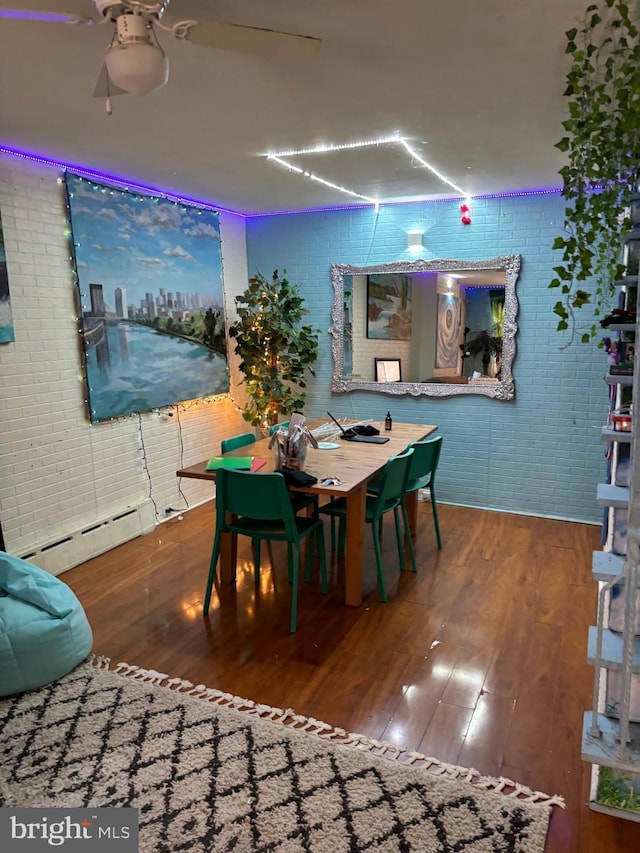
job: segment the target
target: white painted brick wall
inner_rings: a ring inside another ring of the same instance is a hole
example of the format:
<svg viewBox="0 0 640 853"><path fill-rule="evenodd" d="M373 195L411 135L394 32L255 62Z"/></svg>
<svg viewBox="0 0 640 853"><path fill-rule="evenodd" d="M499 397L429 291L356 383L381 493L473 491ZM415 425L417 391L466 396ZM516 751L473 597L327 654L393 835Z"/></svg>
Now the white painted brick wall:
<svg viewBox="0 0 640 853"><path fill-rule="evenodd" d="M76 305L76 290L72 275L61 173L53 167L3 155L0 159L0 202L16 341L0 346L0 517L7 550L20 555L152 498L161 514L163 506L186 507L175 472L219 451L221 437L248 429L231 397L171 407L172 417L149 412L91 426L87 416ZM241 217L220 214L226 304L247 285L245 220ZM182 491L190 506L212 498L214 491L212 484L182 479ZM232 386L238 379L235 359L231 361Z"/></svg>

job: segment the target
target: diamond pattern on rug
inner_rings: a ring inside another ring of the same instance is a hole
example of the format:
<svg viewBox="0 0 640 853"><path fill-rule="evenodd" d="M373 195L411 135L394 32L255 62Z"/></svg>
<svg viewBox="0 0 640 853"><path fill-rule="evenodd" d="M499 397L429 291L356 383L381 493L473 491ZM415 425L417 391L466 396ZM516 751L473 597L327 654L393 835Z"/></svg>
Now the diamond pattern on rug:
<svg viewBox="0 0 640 853"><path fill-rule="evenodd" d="M180 851L237 851L241 853L355 853L359 851L417 851L421 853L539 853L543 851L550 808L522 802L458 781L453 781L358 750L170 690L84 664L62 679L37 691L0 700L0 805L131 806L140 809L140 849L142 853Z"/></svg>

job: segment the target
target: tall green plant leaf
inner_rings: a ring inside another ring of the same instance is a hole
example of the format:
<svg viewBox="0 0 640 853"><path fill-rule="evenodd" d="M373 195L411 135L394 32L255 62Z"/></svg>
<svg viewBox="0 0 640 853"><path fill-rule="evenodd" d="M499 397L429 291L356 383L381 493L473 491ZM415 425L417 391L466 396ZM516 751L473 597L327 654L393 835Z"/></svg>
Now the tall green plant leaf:
<svg viewBox="0 0 640 853"><path fill-rule="evenodd" d="M296 287L290 284L283 269L282 277L276 269L269 281L259 272L249 280L249 287L235 299L238 319L229 329L229 336L235 339L235 351L240 358L239 368L244 375L243 381L249 400L242 417L254 426L265 427L280 421L280 415L300 411L306 400L306 378L308 373L313 374L313 367L318 355L318 335L320 330L302 322L308 312Z"/></svg>

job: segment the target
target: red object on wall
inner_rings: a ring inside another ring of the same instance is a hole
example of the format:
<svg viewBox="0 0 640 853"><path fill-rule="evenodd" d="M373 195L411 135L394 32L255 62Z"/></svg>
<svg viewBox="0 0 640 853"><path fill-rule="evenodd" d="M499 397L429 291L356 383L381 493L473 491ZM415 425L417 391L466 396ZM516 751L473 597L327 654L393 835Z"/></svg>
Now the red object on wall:
<svg viewBox="0 0 640 853"><path fill-rule="evenodd" d="M461 219L462 224L467 225L471 224L471 218L470 209L467 204L460 205L460 210L462 214Z"/></svg>

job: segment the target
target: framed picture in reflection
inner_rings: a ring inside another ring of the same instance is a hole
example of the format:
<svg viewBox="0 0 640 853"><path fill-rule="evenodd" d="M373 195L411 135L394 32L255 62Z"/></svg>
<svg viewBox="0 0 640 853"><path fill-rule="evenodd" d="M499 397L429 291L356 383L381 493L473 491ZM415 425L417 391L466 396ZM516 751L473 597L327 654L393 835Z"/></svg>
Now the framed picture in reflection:
<svg viewBox="0 0 640 853"><path fill-rule="evenodd" d="M377 382L402 382L401 369L401 359L381 359L375 358L375 376Z"/></svg>
<svg viewBox="0 0 640 853"><path fill-rule="evenodd" d="M411 339L412 323L412 290L410 277L405 274L389 274L367 275L367 338L372 339L397 340L407 340Z"/></svg>
<svg viewBox="0 0 640 853"><path fill-rule="evenodd" d="M435 368L449 370L455 373L459 369L460 354L459 342L460 332L460 299L450 293L437 293L437 318Z"/></svg>

